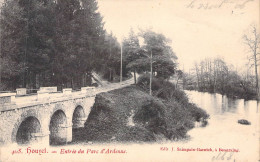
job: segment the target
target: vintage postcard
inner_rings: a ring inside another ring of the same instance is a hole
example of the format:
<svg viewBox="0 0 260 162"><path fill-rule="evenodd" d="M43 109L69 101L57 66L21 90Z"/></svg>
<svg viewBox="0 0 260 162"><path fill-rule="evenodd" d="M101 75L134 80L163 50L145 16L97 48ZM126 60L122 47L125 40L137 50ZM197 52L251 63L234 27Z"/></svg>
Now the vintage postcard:
<svg viewBox="0 0 260 162"><path fill-rule="evenodd" d="M69 161L111 161L206 162L225 161L240 162L260 162L260 131L259 127L260 89L260 0L254 0L0 0L1 5L0 16L0 162L27 161Z"/></svg>

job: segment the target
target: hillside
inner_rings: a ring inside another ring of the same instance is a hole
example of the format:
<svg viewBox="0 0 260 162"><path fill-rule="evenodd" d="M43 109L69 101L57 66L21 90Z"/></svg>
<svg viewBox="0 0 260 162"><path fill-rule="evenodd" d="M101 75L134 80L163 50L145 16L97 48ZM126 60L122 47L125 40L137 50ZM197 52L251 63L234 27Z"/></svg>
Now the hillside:
<svg viewBox="0 0 260 162"><path fill-rule="evenodd" d="M102 93L96 96L95 103L85 124L85 128L78 131L77 136L74 136L74 141L86 141L101 142L120 141L139 142L158 141L167 139L169 140L173 140L185 138L187 131L194 127L195 121L204 121L208 116L206 112L187 102L185 108L183 101L179 102L174 99L170 102L149 95L140 88L136 86L130 86L128 87L108 92Z"/></svg>

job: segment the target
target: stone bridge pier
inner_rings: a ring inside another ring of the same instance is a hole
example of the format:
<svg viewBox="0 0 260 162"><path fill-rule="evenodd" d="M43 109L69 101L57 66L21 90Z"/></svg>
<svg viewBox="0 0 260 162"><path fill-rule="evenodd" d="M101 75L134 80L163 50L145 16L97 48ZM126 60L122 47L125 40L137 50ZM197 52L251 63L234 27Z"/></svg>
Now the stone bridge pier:
<svg viewBox="0 0 260 162"><path fill-rule="evenodd" d="M64 95L60 94L62 96L54 98L53 100L51 96L47 101L46 98L43 100L38 98L35 102L28 102L28 104L19 104L13 103L10 98L10 103L6 104L2 104L0 118L0 143L5 144L11 143L26 144L35 142L39 143L54 145L64 144L72 141L75 131L80 128L84 127L84 124L88 116L95 101L95 95L88 95L84 92L79 92L81 93L73 95L69 94Z"/></svg>

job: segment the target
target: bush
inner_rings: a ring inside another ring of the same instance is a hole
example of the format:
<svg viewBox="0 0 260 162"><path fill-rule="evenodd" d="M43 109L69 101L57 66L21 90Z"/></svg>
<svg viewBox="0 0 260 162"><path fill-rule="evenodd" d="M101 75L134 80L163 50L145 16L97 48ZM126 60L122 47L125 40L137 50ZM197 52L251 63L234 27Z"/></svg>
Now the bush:
<svg viewBox="0 0 260 162"><path fill-rule="evenodd" d="M150 74L145 74L143 75L138 78L137 85L142 88L148 92L150 87ZM157 90L160 88L160 84L162 84L163 80L161 79L159 79L153 76L152 81L152 91Z"/></svg>
<svg viewBox="0 0 260 162"><path fill-rule="evenodd" d="M194 127L194 122L202 122L206 123L206 121L209 116L203 109L199 108L194 104L190 103L188 98L184 91L181 90L176 88L174 84L162 79L154 77L152 81L152 85L153 95L161 99L165 105L166 109L165 110L165 117L167 133L167 137L170 139L177 139L185 137L186 134L188 130ZM140 78L137 85L139 86L146 91L149 87L150 77L149 75L144 75L140 77Z"/></svg>
<svg viewBox="0 0 260 162"><path fill-rule="evenodd" d="M166 137L167 133L166 128L165 113L164 106L161 105L155 101L152 100L148 103L150 104L143 105L135 114L133 118L136 123L142 123L142 125L150 131L156 134L164 134Z"/></svg>
<svg viewBox="0 0 260 162"><path fill-rule="evenodd" d="M247 100L250 99L256 99L256 97L257 95L255 90L249 88L245 89L241 87L237 86L229 85L227 85L224 90L223 94L226 94L228 97L233 98L242 98Z"/></svg>
<svg viewBox="0 0 260 162"><path fill-rule="evenodd" d="M188 103L188 98L183 90L176 89L174 84L170 82L164 80L160 78L153 77L152 82L152 87L153 95L166 100L170 100L174 99L182 103ZM137 84L140 87L147 91L148 90L149 90L150 79L150 75L145 74L140 77L139 78Z"/></svg>

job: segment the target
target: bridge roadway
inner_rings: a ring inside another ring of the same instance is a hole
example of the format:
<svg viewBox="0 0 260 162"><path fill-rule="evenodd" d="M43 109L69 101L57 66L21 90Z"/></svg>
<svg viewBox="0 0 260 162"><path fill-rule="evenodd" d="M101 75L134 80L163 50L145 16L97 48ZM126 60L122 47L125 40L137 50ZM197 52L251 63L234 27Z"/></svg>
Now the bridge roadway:
<svg viewBox="0 0 260 162"><path fill-rule="evenodd" d="M6 94L0 101L0 144L4 145L12 143L25 144L38 143L54 145L62 144L73 141L74 131L79 128L84 127L84 124L87 119L95 100L96 94L120 88L129 85L133 83L133 79L131 79L120 83L113 83L102 86L104 87L88 88L83 88L79 91L72 92L71 89L66 89L62 92L40 92L36 95L26 96L18 96L15 94Z"/></svg>

